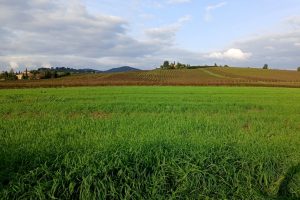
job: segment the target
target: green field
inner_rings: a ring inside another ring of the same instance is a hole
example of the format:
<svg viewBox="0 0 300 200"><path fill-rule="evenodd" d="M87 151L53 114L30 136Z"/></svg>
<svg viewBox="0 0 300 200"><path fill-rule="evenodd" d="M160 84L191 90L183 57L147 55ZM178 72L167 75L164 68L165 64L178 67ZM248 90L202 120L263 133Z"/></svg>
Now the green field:
<svg viewBox="0 0 300 200"><path fill-rule="evenodd" d="M221 87L87 87L83 88L0 90L0 199L295 199L300 198L300 89L282 88Z"/></svg>

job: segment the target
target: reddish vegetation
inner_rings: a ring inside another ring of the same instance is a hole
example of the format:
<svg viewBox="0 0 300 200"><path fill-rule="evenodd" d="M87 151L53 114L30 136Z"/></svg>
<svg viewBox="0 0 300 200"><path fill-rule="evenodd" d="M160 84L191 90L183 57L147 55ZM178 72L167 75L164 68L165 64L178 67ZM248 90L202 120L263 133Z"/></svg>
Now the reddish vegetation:
<svg viewBox="0 0 300 200"><path fill-rule="evenodd" d="M43 87L58 87L81 86L88 86L133 85L187 85L204 86L211 85L220 86L224 85L233 86L267 86L300 87L300 73L295 71L279 70L268 70L244 68L226 68L214 67L216 68L196 69L166 70L141 71L109 74L94 74L74 75L67 77L57 79L41 80L30 80L8 81L0 81L0 88L20 88Z"/></svg>

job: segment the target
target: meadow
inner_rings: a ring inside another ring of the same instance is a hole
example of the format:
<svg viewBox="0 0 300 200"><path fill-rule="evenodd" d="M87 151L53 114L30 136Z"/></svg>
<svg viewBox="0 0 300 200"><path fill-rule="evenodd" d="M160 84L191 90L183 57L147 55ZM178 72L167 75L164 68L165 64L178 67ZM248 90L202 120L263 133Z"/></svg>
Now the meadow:
<svg viewBox="0 0 300 200"><path fill-rule="evenodd" d="M0 199L296 199L300 197L300 89L294 88L216 87L190 87L129 86L125 87L86 87L70 88L4 89L0 91Z"/></svg>

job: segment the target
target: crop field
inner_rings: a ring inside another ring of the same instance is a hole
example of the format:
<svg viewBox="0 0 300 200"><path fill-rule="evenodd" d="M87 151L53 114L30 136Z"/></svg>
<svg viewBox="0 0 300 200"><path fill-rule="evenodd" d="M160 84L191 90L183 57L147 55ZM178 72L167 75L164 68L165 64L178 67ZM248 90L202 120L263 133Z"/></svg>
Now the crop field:
<svg viewBox="0 0 300 200"><path fill-rule="evenodd" d="M8 81L0 81L0 88L21 88L44 87L57 87L80 86L108 86L131 85L148 85L157 86L161 85L166 86L224 86L265 86L274 87L278 86L287 87L293 87L300 88L300 72L284 70L266 70L250 68L214 67L209 68L195 69L165 70L158 70L129 72L105 74L84 74L74 75L57 79L41 80L30 80Z"/></svg>
<svg viewBox="0 0 300 200"><path fill-rule="evenodd" d="M0 199L218 199L300 199L300 88L212 87L128 86L126 87L87 87L19 89L4 89L0 91ZM135 77L146 77L152 81L164 81L154 72L149 73L137 72ZM200 76L204 73L209 74L217 79L226 79L228 74L213 76L216 71L198 72L189 76ZM171 81L179 76L176 71L162 73Z"/></svg>

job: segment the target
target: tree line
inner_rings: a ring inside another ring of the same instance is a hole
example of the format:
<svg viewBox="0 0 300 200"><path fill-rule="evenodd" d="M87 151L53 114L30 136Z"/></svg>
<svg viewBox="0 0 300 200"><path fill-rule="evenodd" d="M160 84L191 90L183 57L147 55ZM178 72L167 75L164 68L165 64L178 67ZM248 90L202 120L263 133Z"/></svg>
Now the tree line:
<svg viewBox="0 0 300 200"><path fill-rule="evenodd" d="M176 64L175 60L174 62L167 61L164 61L162 65L161 64L160 69L195 69L200 68L217 67L229 67L228 65L220 66L215 63L216 64L209 66L211 65L197 66L192 66L189 64L185 64L178 62Z"/></svg>
<svg viewBox="0 0 300 200"><path fill-rule="evenodd" d="M164 61L162 65L161 64L160 69L195 69L200 68L217 67L230 67L227 65L221 66L216 64L216 62L214 65L210 66L207 65L203 66L192 66L188 64L183 64L179 62L176 63L175 61L173 62L168 61ZM267 70L270 69L268 64L264 64L262 68L263 69ZM300 72L300 67L299 68L298 66L297 71Z"/></svg>
<svg viewBox="0 0 300 200"><path fill-rule="evenodd" d="M183 64L179 62L175 63L175 60L174 63L170 63L169 61L164 61L162 65L159 67L162 69L184 69L189 67L191 66L187 64Z"/></svg>
<svg viewBox="0 0 300 200"><path fill-rule="evenodd" d="M53 68L40 68L36 70L32 70L28 71L26 67L26 69L24 72L18 71L20 72L16 72L12 69L9 71L4 71L1 73L0 74L0 80L16 80L21 79L25 80L32 79L51 79L58 78L70 75L71 74L70 72L60 71Z"/></svg>

